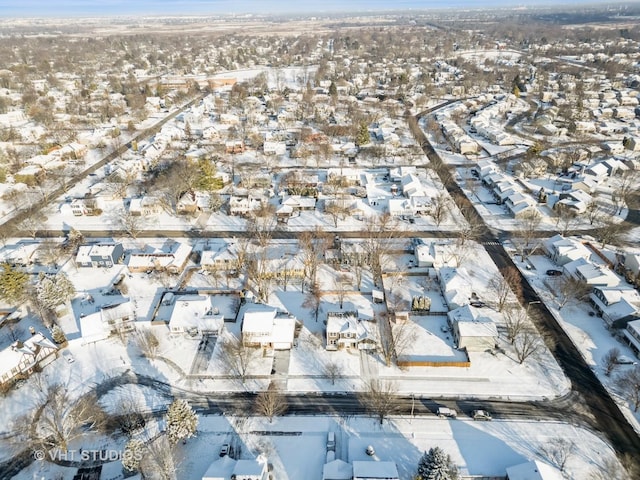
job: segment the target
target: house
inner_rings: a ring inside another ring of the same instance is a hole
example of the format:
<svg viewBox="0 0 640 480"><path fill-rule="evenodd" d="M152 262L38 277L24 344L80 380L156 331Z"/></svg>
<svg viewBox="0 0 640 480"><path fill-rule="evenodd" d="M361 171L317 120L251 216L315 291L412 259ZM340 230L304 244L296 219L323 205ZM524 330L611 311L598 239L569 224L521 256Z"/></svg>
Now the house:
<svg viewBox="0 0 640 480"><path fill-rule="evenodd" d="M415 247L414 254L416 258L416 263L418 267L434 267L437 261L437 257L438 255L436 251L435 244L432 242L428 244L420 244Z"/></svg>
<svg viewBox="0 0 640 480"><path fill-rule="evenodd" d="M393 217L406 216L413 216L414 212L409 200L401 198L388 199L388 210L389 214Z"/></svg>
<svg viewBox="0 0 640 480"><path fill-rule="evenodd" d="M351 464L339 459L335 459L324 464L323 469L323 473L322 480L352 480L353 476L353 468Z"/></svg>
<svg viewBox="0 0 640 480"><path fill-rule="evenodd" d="M276 308L272 307L255 305L248 308L244 313L241 328L243 345L248 346L270 348L277 350L288 350L293 347L296 319L293 315L278 312Z"/></svg>
<svg viewBox="0 0 640 480"><path fill-rule="evenodd" d="M176 242L172 243L168 243L161 248L157 249L149 246L145 251L131 253L127 266L130 272L135 272L140 273L154 270L161 271L167 271L171 273L179 273L183 271L191 253L193 247L183 243Z"/></svg>
<svg viewBox="0 0 640 480"><path fill-rule="evenodd" d="M627 323L626 327L623 333L624 339L626 342L634 352L637 357L640 358L640 319Z"/></svg>
<svg viewBox="0 0 640 480"><path fill-rule="evenodd" d="M236 460L227 455L211 463L201 480L267 480L268 476L268 465L266 459L261 456L255 459Z"/></svg>
<svg viewBox="0 0 640 480"><path fill-rule="evenodd" d="M187 191L181 197L176 204L176 211L180 214L190 214L209 210L209 208L211 197L207 192Z"/></svg>
<svg viewBox="0 0 640 480"><path fill-rule="evenodd" d="M244 196L240 196L232 195L229 200L229 211L231 215L245 216L250 214L251 212L260 208L261 206L261 200L251 195Z"/></svg>
<svg viewBox="0 0 640 480"><path fill-rule="evenodd" d="M465 305L447 313L448 320L458 349L464 348L468 351L474 351L481 352L495 347L498 336L497 328L492 319L484 316L480 316L477 309L469 305Z"/></svg>
<svg viewBox="0 0 640 480"><path fill-rule="evenodd" d="M151 196L146 196L139 198L131 198L129 205L129 213L133 216L146 216L156 214L161 212L163 208L161 200L159 198Z"/></svg>
<svg viewBox="0 0 640 480"><path fill-rule="evenodd" d="M77 265L83 267L104 267L109 268L121 261L124 255L123 245L119 243L98 243L100 244L88 245L83 245L78 248L78 252L75 260Z"/></svg>
<svg viewBox="0 0 640 480"><path fill-rule="evenodd" d="M624 264L625 268L631 271L636 278L640 275L640 253L626 253L624 260Z"/></svg>
<svg viewBox="0 0 640 480"><path fill-rule="evenodd" d="M468 272L464 267L459 268L445 267L439 270L438 275L438 279L446 302L450 311L468 304L473 296L472 284L472 280Z"/></svg>
<svg viewBox="0 0 640 480"><path fill-rule="evenodd" d="M216 336L220 335L224 326L224 318L213 304L211 296L193 295L178 295L169 299L173 306L169 321L169 330L173 333L185 333L193 337L198 336L212 335Z"/></svg>
<svg viewBox="0 0 640 480"><path fill-rule="evenodd" d="M34 372L40 370L57 358L58 347L51 341L38 332L27 339L23 341L15 341L11 345L0 352L0 390L4 390L10 387L15 381L26 378Z"/></svg>
<svg viewBox="0 0 640 480"><path fill-rule="evenodd" d="M286 152L286 146L285 142L265 141L263 145L263 151L265 155L284 155Z"/></svg>
<svg viewBox="0 0 640 480"><path fill-rule="evenodd" d="M63 204L60 210L64 215L68 211L65 207L65 205L69 205L71 212L74 216L88 216L95 215L100 209L100 203L97 198L85 198L81 199L73 199L70 204Z"/></svg>
<svg viewBox="0 0 640 480"><path fill-rule="evenodd" d="M387 461L353 461L353 480L399 480L399 475L395 462Z"/></svg>
<svg viewBox="0 0 640 480"><path fill-rule="evenodd" d="M362 350L375 350L378 344L375 332L376 325L372 322L364 321L359 317L358 312L352 311L348 312L329 312L327 316L326 331L326 350L336 350L344 348Z"/></svg>
<svg viewBox="0 0 640 480"><path fill-rule="evenodd" d="M557 264L561 266L580 258L587 260L591 257L591 253L589 249L579 241L571 238L565 238L558 234L550 238L543 241L543 247L547 253L548 256Z"/></svg>
<svg viewBox="0 0 640 480"><path fill-rule="evenodd" d="M629 322L640 318L640 294L632 287L622 285L611 287L601 286L595 287L590 295L590 301L594 308L607 324L611 326L615 323L619 327Z"/></svg>
<svg viewBox="0 0 640 480"><path fill-rule="evenodd" d="M507 480L560 480L565 479L561 472L561 471L554 467L538 460L534 460L528 462L510 467L506 469L507 476L506 477Z"/></svg>
<svg viewBox="0 0 640 480"><path fill-rule="evenodd" d="M614 287L620 284L620 278L605 266L588 263L576 266L573 276L578 279L593 287Z"/></svg>

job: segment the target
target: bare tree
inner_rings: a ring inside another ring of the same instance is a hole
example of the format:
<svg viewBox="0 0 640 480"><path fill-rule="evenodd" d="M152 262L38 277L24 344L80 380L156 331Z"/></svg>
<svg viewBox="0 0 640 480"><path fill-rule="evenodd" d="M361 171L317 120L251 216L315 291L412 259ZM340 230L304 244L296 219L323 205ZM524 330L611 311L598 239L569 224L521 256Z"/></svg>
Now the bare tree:
<svg viewBox="0 0 640 480"><path fill-rule="evenodd" d="M46 388L36 408L31 415L28 430L31 441L42 448L48 450L52 448L57 448L61 450L67 450L70 443L90 431L100 430L105 424L106 417L96 398L95 394L87 394L77 399L73 399L63 385L56 383Z"/></svg>
<svg viewBox="0 0 640 480"><path fill-rule="evenodd" d="M19 224L19 228L28 234L31 238L35 239L37 236L39 231L43 229L46 221L46 217L38 212L35 212L26 218Z"/></svg>
<svg viewBox="0 0 640 480"><path fill-rule="evenodd" d="M303 265L304 265L304 280L310 286L316 283L317 270L327 249L331 246L332 238L328 233L318 228L314 230L302 232L299 237L300 252ZM304 292L304 282L301 290Z"/></svg>
<svg viewBox="0 0 640 480"><path fill-rule="evenodd" d="M344 273L339 274L334 278L333 283L334 288L338 297L339 304L339 308L342 309L343 307L345 296L348 289L353 283L351 275Z"/></svg>
<svg viewBox="0 0 640 480"><path fill-rule="evenodd" d="M544 344L539 334L532 328L525 328L517 335L513 343L514 348L518 362L522 364L529 358L539 352L544 348Z"/></svg>
<svg viewBox="0 0 640 480"><path fill-rule="evenodd" d="M618 359L620 355L620 348L614 347L609 350L602 358L603 368L605 376L610 376L613 372L618 366Z"/></svg>
<svg viewBox="0 0 640 480"><path fill-rule="evenodd" d="M625 227L621 223L617 223L609 219L609 217L602 218L599 226L594 231L594 235L601 243L601 248L605 248L606 244L616 243L621 235L625 232Z"/></svg>
<svg viewBox="0 0 640 480"><path fill-rule="evenodd" d="M558 303L558 308L561 309L570 303L583 301L588 296L591 291L591 287L585 282L570 275L564 275L559 277L555 283L554 288Z"/></svg>
<svg viewBox="0 0 640 480"><path fill-rule="evenodd" d="M525 328L528 328L528 317L525 309L524 309L519 306L512 306L504 309L505 328L508 341L513 345L515 341Z"/></svg>
<svg viewBox="0 0 640 480"><path fill-rule="evenodd" d="M335 380L341 376L341 368L335 361L330 361L325 364L323 369L324 373L331 381L332 385L335 385Z"/></svg>
<svg viewBox="0 0 640 480"><path fill-rule="evenodd" d="M176 480L178 464L174 456L174 452L166 435L160 435L147 443L144 450L144 454L138 466L139 470L145 478L158 478L161 480Z"/></svg>
<svg viewBox="0 0 640 480"><path fill-rule="evenodd" d="M268 389L259 393L256 397L255 406L255 410L257 414L267 417L270 423L272 422L274 417L282 415L286 412L288 407L286 399L279 389L274 383L270 383Z"/></svg>
<svg viewBox="0 0 640 480"><path fill-rule="evenodd" d="M633 405L634 412L637 412L640 407L640 366L637 365L632 368L618 374L615 379L615 386L621 391L623 396Z"/></svg>
<svg viewBox="0 0 640 480"><path fill-rule="evenodd" d="M565 471L566 464L570 457L575 451L576 446L573 441L562 438L556 438L548 441L542 446L540 448L541 455L550 463L562 471Z"/></svg>
<svg viewBox="0 0 640 480"><path fill-rule="evenodd" d="M377 417L381 426L386 418L399 411L399 407L397 399L397 390L396 386L393 382L376 379L373 379L366 383L364 391L359 394L360 402L368 413Z"/></svg>
<svg viewBox="0 0 640 480"><path fill-rule="evenodd" d="M436 225L436 226L440 226L441 223L446 220L449 214L450 206L450 201L449 197L446 193L442 192L432 198L432 202L431 206L430 215L433 219Z"/></svg>
<svg viewBox="0 0 640 480"><path fill-rule="evenodd" d="M143 217L131 214L131 212L127 211L120 218L120 224L123 229L131 238L136 239L141 232L145 223Z"/></svg>
<svg viewBox="0 0 640 480"><path fill-rule="evenodd" d="M120 429L123 433L129 436L133 435L137 430L145 426L146 421L144 413L145 405L141 399L136 397L131 393L120 395L113 406L113 411L115 414L110 417L110 422L115 423L115 427Z"/></svg>
<svg viewBox="0 0 640 480"><path fill-rule="evenodd" d="M225 337L221 347L221 361L227 370L231 372L237 376L244 382L252 366L256 363L260 356L260 353L258 349L247 346L243 344L242 340L232 335L228 337Z"/></svg>
<svg viewBox="0 0 640 480"><path fill-rule="evenodd" d="M305 296L302 306L310 309L314 316L317 323L320 310L321 302L321 292L318 284L314 282L310 287Z"/></svg>
<svg viewBox="0 0 640 480"><path fill-rule="evenodd" d="M535 237L536 232L542 220L542 217L536 208L524 213L520 220L521 227L520 234L522 241L522 247L520 253L524 262L531 252L535 249L531 247L532 241Z"/></svg>
<svg viewBox="0 0 640 480"><path fill-rule="evenodd" d="M501 312L504 308L508 300L510 294L515 294L516 298L521 299L523 294L520 279L520 274L515 267L504 267L490 279L488 285L491 292L495 295L496 301L496 309Z"/></svg>
<svg viewBox="0 0 640 480"><path fill-rule="evenodd" d="M157 337L151 328L142 328L137 331L136 339L136 343L142 354L143 355L148 358L155 358L159 345L159 341Z"/></svg>
<svg viewBox="0 0 640 480"><path fill-rule="evenodd" d="M567 235L570 229L578 223L579 219L575 211L569 207L561 203L555 205L554 209L556 213L556 226L560 226L562 235Z"/></svg>
<svg viewBox="0 0 640 480"><path fill-rule="evenodd" d="M415 343L416 337L415 331L411 322L393 323L388 321L388 315L384 318L380 318L378 322L386 322L389 327L384 334L380 331L379 345L387 366L390 366L393 360L396 360L406 352L409 347Z"/></svg>

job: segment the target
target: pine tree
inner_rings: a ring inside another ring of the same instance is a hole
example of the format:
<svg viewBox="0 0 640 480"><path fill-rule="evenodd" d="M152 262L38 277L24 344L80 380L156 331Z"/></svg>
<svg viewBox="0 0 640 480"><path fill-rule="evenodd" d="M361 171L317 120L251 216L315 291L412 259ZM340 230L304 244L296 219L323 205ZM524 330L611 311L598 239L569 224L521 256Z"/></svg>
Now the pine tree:
<svg viewBox="0 0 640 480"><path fill-rule="evenodd" d="M337 91L337 87L334 81L331 81L328 92L329 92L329 95L333 97L336 97L338 93Z"/></svg>
<svg viewBox="0 0 640 480"><path fill-rule="evenodd" d="M132 439L126 444L122 457L122 464L125 469L130 472L135 472L139 470L140 462L143 456L144 450L144 444L141 440L137 439Z"/></svg>
<svg viewBox="0 0 640 480"><path fill-rule="evenodd" d="M196 413L190 406L186 400L182 399L175 399L169 407L166 416L167 426L166 431L170 443L175 444L181 440L185 440L191 437L195 434L198 423L198 418Z"/></svg>
<svg viewBox="0 0 640 480"><path fill-rule="evenodd" d="M36 287L36 294L42 306L49 310L52 310L71 299L75 294L75 288L73 284L65 274L61 272L55 275L46 275L40 272L38 279L38 283Z"/></svg>
<svg viewBox="0 0 640 480"><path fill-rule="evenodd" d="M60 326L56 325L54 325L51 331L52 337L55 343L60 344L64 343L66 340L66 338L63 331Z"/></svg>
<svg viewBox="0 0 640 480"><path fill-rule="evenodd" d="M28 274L16 269L6 262L1 265L2 270L0 273L0 298L4 299L6 302L14 304L19 302L24 296L28 280Z"/></svg>
<svg viewBox="0 0 640 480"><path fill-rule="evenodd" d="M429 451L424 453L418 466L416 480L458 480L458 472L456 467L452 462L450 456L446 454L440 447L432 447Z"/></svg>
<svg viewBox="0 0 640 480"><path fill-rule="evenodd" d="M357 146L361 146L370 142L370 136L367 123L365 122L361 122L358 127L357 133L355 139L355 143Z"/></svg>

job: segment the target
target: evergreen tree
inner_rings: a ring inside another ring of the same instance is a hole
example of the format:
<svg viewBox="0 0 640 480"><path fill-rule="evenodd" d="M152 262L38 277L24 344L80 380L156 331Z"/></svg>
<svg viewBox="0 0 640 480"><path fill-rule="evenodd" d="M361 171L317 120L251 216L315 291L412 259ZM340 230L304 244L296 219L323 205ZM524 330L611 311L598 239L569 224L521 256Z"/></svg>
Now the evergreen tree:
<svg viewBox="0 0 640 480"><path fill-rule="evenodd" d="M182 399L175 399L169 407L166 416L167 427L166 430L170 444L176 444L179 440L185 440L191 437L195 434L198 423L198 418L196 413L190 406L186 400Z"/></svg>
<svg viewBox="0 0 640 480"><path fill-rule="evenodd" d="M334 81L331 81L329 88L329 95L333 97L336 97L338 93L337 91L337 87Z"/></svg>
<svg viewBox="0 0 640 480"><path fill-rule="evenodd" d="M126 444L122 457L122 464L125 469L130 472L135 472L139 470L140 462L143 456L145 447L143 442L138 439L132 439Z"/></svg>
<svg viewBox="0 0 640 480"><path fill-rule="evenodd" d="M370 136L367 123L365 122L361 122L358 127L357 133L355 139L355 143L357 146L361 146L370 142Z"/></svg>
<svg viewBox="0 0 640 480"><path fill-rule="evenodd" d="M56 325L54 325L51 331L52 337L55 343L60 344L64 343L66 340L65 334L64 333L60 326Z"/></svg>
<svg viewBox="0 0 640 480"><path fill-rule="evenodd" d="M28 280L28 274L22 271L16 269L6 262L1 265L2 270L0 273L0 298L11 304L17 304L24 296Z"/></svg>
<svg viewBox="0 0 640 480"><path fill-rule="evenodd" d="M458 480L458 472L456 467L452 462L450 456L446 454L440 447L432 447L429 451L424 453L418 465L416 480Z"/></svg>
<svg viewBox="0 0 640 480"><path fill-rule="evenodd" d="M41 272L38 278L38 283L36 286L36 294L39 301L43 307L49 310L53 310L58 306L70 300L76 293L74 285L65 274L61 272L54 275L47 275Z"/></svg>

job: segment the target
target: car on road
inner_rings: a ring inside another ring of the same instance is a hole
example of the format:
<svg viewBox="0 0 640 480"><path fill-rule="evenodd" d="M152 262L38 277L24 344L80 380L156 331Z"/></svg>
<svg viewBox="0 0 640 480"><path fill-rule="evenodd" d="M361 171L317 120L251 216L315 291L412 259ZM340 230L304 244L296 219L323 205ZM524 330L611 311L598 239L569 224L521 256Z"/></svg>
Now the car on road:
<svg viewBox="0 0 640 480"><path fill-rule="evenodd" d="M457 414L456 410L447 408L448 407L439 407L437 411L437 415L442 418L453 418L453 419L457 418Z"/></svg>
<svg viewBox="0 0 640 480"><path fill-rule="evenodd" d="M546 271L546 274L549 276L558 276L562 275L562 271L554 269L550 269Z"/></svg>
<svg viewBox="0 0 640 480"><path fill-rule="evenodd" d="M634 360L634 359L624 355L621 355L616 358L615 363L619 365L636 365L638 364L637 360Z"/></svg>
<svg viewBox="0 0 640 480"><path fill-rule="evenodd" d="M228 444L223 444L220 449L219 456L222 457L223 457L229 454L230 450L230 445Z"/></svg>
<svg viewBox="0 0 640 480"><path fill-rule="evenodd" d="M473 410L471 415L473 419L474 420L487 421L491 421L492 417L490 413L485 410Z"/></svg>

